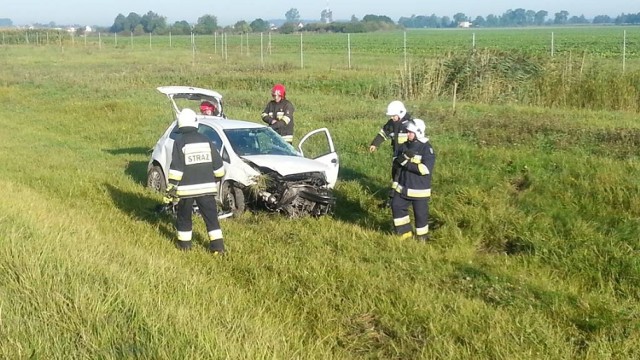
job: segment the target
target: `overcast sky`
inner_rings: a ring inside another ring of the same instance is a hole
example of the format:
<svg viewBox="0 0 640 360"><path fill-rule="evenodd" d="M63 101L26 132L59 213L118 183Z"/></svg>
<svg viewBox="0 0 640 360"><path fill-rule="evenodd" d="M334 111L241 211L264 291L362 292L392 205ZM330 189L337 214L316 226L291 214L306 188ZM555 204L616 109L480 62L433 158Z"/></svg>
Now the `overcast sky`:
<svg viewBox="0 0 640 360"><path fill-rule="evenodd" d="M497 0L488 1L468 0L429 1L421 0L346 0L341 1L251 0L196 1L156 0L24 0L16 1L2 0L3 4L0 8L0 18L10 18L15 26L36 23L47 24L52 21L59 25L73 24L110 26L119 12L126 16L131 12L143 15L151 11L167 18L168 25L183 20L194 24L201 15L210 14L217 17L219 26L233 25L240 20L252 21L258 18L266 20L275 19L284 19L287 11L292 8L297 8L301 19L319 19L322 10L328 6L333 11L333 20L349 20L353 14L359 19L368 14L388 16L395 21L404 16L423 15L452 16L460 11L472 19L479 15L486 17L489 14L500 15L510 9L522 8L526 10L547 10L551 19L557 11L566 10L571 15L584 15L588 18L598 15L616 16L625 13L640 13L640 2L633 0Z"/></svg>

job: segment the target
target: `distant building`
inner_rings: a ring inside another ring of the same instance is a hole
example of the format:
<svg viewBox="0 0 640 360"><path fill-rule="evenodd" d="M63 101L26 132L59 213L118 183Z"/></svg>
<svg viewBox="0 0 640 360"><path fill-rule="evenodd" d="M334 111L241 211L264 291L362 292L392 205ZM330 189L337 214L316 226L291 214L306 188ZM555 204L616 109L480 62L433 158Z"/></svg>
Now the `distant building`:
<svg viewBox="0 0 640 360"><path fill-rule="evenodd" d="M472 26L472 23L468 21L462 21L464 22L460 22L458 25L459 28L468 28Z"/></svg>

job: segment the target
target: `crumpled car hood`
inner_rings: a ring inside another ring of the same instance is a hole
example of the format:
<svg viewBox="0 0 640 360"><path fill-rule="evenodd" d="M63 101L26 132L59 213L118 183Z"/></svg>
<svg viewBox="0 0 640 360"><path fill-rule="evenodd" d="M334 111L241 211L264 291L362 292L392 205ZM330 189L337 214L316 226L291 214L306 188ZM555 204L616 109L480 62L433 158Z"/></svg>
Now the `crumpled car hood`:
<svg viewBox="0 0 640 360"><path fill-rule="evenodd" d="M244 158L261 167L265 167L273 170L284 176L301 173L312 172L322 172L326 174L327 167L326 165L315 160L300 157L275 155L252 155L250 156L241 156Z"/></svg>

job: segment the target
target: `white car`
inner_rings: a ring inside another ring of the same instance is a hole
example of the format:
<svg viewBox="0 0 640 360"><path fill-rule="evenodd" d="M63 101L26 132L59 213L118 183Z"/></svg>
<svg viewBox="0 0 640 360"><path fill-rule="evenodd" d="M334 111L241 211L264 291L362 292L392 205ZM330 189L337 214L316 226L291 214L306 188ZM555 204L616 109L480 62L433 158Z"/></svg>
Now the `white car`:
<svg viewBox="0 0 640 360"><path fill-rule="evenodd" d="M198 105L205 100L214 104L217 109L215 116L198 115L198 131L209 138L222 157L225 169L225 175L219 185L218 202L224 212L238 214L244 211L247 206L254 208L283 213L291 217L310 215L318 216L332 213L335 202L332 190L336 183L339 169L339 160L329 131L325 127L310 132L301 139L297 150L266 125L254 122L227 119L223 109L222 96L217 92L205 89L185 86L163 86L156 89L168 97L172 107L172 122L155 145L148 167L147 186L158 191L164 191L168 183L167 176L172 155L174 141L179 135L177 124L177 115L183 108L188 107L199 113ZM317 155L313 158L304 157L305 144L313 144L314 148L306 149Z"/></svg>

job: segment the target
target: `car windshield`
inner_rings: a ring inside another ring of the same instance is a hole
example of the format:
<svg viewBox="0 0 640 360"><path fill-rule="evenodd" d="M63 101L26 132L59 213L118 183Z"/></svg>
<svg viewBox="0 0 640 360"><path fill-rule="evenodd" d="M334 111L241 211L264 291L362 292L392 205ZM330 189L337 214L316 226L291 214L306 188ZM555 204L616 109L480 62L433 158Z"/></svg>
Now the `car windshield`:
<svg viewBox="0 0 640 360"><path fill-rule="evenodd" d="M301 156L293 147L285 141L274 131L270 128L266 127L258 128L230 129L223 130L230 142L232 148L239 156L250 155L278 155Z"/></svg>

